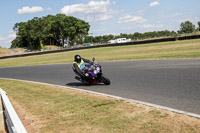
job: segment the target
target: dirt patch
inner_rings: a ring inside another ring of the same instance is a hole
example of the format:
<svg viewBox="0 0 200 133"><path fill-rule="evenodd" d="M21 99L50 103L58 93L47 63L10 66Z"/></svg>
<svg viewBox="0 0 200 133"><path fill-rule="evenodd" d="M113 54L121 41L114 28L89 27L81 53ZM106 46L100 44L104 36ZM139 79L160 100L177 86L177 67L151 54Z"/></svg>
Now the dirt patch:
<svg viewBox="0 0 200 133"><path fill-rule="evenodd" d="M19 55L27 53L27 52L24 51L26 50L21 48L13 49L1 48L3 49L0 49L1 50L0 55L0 57L7 56L15 55Z"/></svg>
<svg viewBox="0 0 200 133"><path fill-rule="evenodd" d="M10 97L9 98L15 110L23 124L26 129L29 133L37 133L39 132L39 128L43 127L42 126L42 123L38 117L33 115L29 112L23 107Z"/></svg>

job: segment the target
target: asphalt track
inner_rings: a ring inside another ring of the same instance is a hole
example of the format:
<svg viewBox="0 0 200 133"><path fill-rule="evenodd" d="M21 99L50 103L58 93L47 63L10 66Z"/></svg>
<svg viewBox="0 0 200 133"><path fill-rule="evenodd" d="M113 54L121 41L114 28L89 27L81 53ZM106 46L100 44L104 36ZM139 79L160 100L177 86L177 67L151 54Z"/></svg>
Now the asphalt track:
<svg viewBox="0 0 200 133"><path fill-rule="evenodd" d="M111 79L111 85L107 86L102 84L96 84L89 86L85 85L74 79L74 74L72 70L72 64L43 65L37 66L16 67L4 68L0 68L0 78L9 78L41 82L84 89L97 92L109 94L122 97L141 101L159 105L164 106L197 114L200 114L200 59L173 59L169 60L154 60L124 61L102 62L98 62L104 67L103 72Z"/></svg>

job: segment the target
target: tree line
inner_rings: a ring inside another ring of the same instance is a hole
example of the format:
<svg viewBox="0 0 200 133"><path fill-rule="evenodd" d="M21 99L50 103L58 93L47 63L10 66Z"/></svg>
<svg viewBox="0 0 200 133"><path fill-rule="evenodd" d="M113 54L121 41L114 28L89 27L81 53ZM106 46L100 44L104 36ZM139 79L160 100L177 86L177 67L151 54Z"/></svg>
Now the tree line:
<svg viewBox="0 0 200 133"><path fill-rule="evenodd" d="M12 42L11 48L16 47L24 47L32 49L43 49L45 45L49 45L64 46L64 44L72 45L77 41L82 41L83 38L87 35L90 28L90 24L82 20L71 16L67 16L63 14L58 14L56 15L49 15L41 18L35 17L33 19L26 22L21 22L14 25L13 29L16 33L16 37Z"/></svg>
<svg viewBox="0 0 200 133"><path fill-rule="evenodd" d="M66 43L69 47L75 44L90 43L95 43L97 44L102 43L106 43L110 40L113 40L119 38L128 38L132 40L138 40L154 38L161 37L174 37L180 34L184 34L193 33L197 31L200 31L200 20L198 23L198 28L195 28L195 25L191 24L193 23L189 21L182 22L180 25L180 30L176 31L178 32L165 30L163 31L158 31L148 32L142 33L136 32L132 34L121 33L120 35L113 35L93 36L88 35L88 34L90 27L89 23L77 18L71 16L67 16L63 14L59 14L55 15L50 15L40 18L36 17L31 20L24 22L16 23L13 28L14 31L16 31L16 37L12 42L11 48L16 47L24 47L32 49L42 49L47 45L54 45L63 47Z"/></svg>
<svg viewBox="0 0 200 133"><path fill-rule="evenodd" d="M167 37L174 37L183 34L193 33L199 31L200 31L200 20L198 23L198 28L195 28L195 25L191 24L193 23L189 21L185 21L180 24L180 28L177 32L173 31L163 30L165 31L158 31L148 32L142 33L136 32L133 34L120 33L120 35L111 35L95 36L96 37L90 36L86 36L85 41L85 42L102 43L106 43L110 40L113 40L119 38L128 38L135 41L138 40L148 39L152 38Z"/></svg>
<svg viewBox="0 0 200 133"><path fill-rule="evenodd" d="M173 36L177 33L173 31L164 30L166 31L160 31L148 32L142 33L136 32L133 34L120 33L120 35L111 35L113 34L107 35L92 37L94 36L87 36L85 40L86 42L101 43L106 43L110 40L113 40L119 38L128 38L132 40L139 40L152 38L159 37L168 37L173 35Z"/></svg>

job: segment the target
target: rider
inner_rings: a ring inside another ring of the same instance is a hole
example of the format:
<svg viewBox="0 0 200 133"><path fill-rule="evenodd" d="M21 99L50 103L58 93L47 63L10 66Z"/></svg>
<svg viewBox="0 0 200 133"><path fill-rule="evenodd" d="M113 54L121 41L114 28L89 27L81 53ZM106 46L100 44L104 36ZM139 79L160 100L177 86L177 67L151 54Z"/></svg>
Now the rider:
<svg viewBox="0 0 200 133"><path fill-rule="evenodd" d="M75 73L79 74L82 78L85 78L85 70L84 72L85 63L93 64L92 63L90 60L82 58L80 55L75 55L74 58L73 67L72 67Z"/></svg>

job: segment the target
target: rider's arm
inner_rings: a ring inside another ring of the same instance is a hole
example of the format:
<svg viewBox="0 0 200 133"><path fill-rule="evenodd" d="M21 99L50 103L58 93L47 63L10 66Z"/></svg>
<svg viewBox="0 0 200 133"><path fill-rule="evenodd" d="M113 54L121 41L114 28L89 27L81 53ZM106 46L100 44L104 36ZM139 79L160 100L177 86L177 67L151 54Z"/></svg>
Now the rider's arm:
<svg viewBox="0 0 200 133"><path fill-rule="evenodd" d="M84 76L84 74L81 69L80 69L76 63L75 64L74 62L73 67L75 69L75 73L76 71L79 75Z"/></svg>
<svg viewBox="0 0 200 133"><path fill-rule="evenodd" d="M87 63L92 63L90 60L82 58L83 61Z"/></svg>

